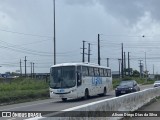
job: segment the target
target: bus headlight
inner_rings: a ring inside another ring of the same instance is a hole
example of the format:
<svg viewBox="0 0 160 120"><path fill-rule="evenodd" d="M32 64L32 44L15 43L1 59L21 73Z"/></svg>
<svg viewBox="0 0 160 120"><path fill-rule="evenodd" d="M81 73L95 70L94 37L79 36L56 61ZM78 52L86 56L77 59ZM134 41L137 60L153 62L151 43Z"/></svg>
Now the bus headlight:
<svg viewBox="0 0 160 120"><path fill-rule="evenodd" d="M55 92L51 91L49 92L53 94Z"/></svg>
<svg viewBox="0 0 160 120"><path fill-rule="evenodd" d="M71 89L71 93L76 91L76 89L72 90Z"/></svg>

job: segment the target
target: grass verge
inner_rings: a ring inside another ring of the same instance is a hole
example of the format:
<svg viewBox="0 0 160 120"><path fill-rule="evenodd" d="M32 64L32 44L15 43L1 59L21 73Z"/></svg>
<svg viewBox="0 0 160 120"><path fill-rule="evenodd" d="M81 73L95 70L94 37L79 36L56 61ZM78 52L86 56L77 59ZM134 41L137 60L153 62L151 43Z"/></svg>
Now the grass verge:
<svg viewBox="0 0 160 120"><path fill-rule="evenodd" d="M34 100L38 99L42 99L49 98L49 87L48 83L44 80L31 79L27 78L17 78L19 79L15 79L8 83L9 82L1 82L0 85L0 105L16 103L21 102Z"/></svg>

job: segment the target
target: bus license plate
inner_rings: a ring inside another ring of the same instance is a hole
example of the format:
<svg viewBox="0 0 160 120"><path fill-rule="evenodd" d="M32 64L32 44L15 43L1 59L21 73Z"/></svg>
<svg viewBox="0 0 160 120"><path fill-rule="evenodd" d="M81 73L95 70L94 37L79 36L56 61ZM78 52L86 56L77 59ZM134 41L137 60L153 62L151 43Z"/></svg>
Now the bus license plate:
<svg viewBox="0 0 160 120"><path fill-rule="evenodd" d="M58 89L57 92L60 93L64 93L65 92L64 89Z"/></svg>
<svg viewBox="0 0 160 120"><path fill-rule="evenodd" d="M62 98L63 96L64 95L60 95L58 96Z"/></svg>

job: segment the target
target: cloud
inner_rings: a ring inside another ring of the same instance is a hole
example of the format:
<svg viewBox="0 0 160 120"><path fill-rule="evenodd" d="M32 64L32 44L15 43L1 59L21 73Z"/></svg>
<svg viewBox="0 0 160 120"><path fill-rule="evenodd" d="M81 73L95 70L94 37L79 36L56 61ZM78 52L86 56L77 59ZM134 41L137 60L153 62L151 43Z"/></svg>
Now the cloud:
<svg viewBox="0 0 160 120"><path fill-rule="evenodd" d="M159 6L160 2L159 0L125 0L66 0L66 4L67 3L71 5L88 5L99 4L103 6L105 8L106 12L107 13L108 13L119 20L124 24L129 25L133 25L137 24L137 23L141 18L145 17L146 12L150 13L151 17L158 22L160 22L160 16L159 12L160 10Z"/></svg>
<svg viewBox="0 0 160 120"><path fill-rule="evenodd" d="M97 1L95 0L67 0L65 1L67 4L74 5L92 5Z"/></svg>
<svg viewBox="0 0 160 120"><path fill-rule="evenodd" d="M154 47L146 42L157 43L152 41L158 41L159 37L155 38L147 37L149 35L158 35L159 31L159 20L160 16L158 12L159 12L159 8L160 0L93 0L56 0L56 41L57 63L77 61L81 61L82 56L81 54L82 40L86 40L87 42L91 42L91 61L97 63L97 33L101 34L101 40L102 49L101 51L102 65L106 65L106 57L115 58L110 60L111 67L117 69L118 60L121 56L121 44L123 41L126 52L131 52L131 57L138 57L143 55L143 53L139 54L142 49L147 52L147 55L152 55L152 51L144 46L144 42L150 45L150 49ZM53 36L53 0L6 0L0 2L0 23L1 29L5 29L11 31L48 36ZM48 52L53 52L53 41L52 39L29 36L9 33L8 32L0 31L1 39L7 42L12 44L21 45L26 44L24 47L32 50ZM12 59L15 58L15 62L20 59L24 59L25 54L26 55L29 62L33 62L37 63L42 62L48 64L45 59L51 62L53 61L53 56L48 58L41 56L36 56L24 53L19 53L15 56L15 52L10 51L5 49L0 48L0 49L5 51L1 53L10 54L6 58L9 62L12 54ZM41 41L44 40L44 42L40 42L35 44L27 44L29 43L34 43L37 41ZM136 66L138 67L137 61L134 61ZM144 34L146 36L143 38L140 36ZM7 61L0 60L1 64L2 63ZM138 44L141 47L136 48ZM49 70L47 67L47 71Z"/></svg>
<svg viewBox="0 0 160 120"><path fill-rule="evenodd" d="M160 2L159 0L127 0L99 0L98 2L105 8L106 12L111 14L118 19L122 21L122 23L129 24L127 25L132 25L137 24L138 21L143 17L145 17L146 12L150 13L151 17L157 21L160 22L160 16L158 12L160 10L159 6Z"/></svg>

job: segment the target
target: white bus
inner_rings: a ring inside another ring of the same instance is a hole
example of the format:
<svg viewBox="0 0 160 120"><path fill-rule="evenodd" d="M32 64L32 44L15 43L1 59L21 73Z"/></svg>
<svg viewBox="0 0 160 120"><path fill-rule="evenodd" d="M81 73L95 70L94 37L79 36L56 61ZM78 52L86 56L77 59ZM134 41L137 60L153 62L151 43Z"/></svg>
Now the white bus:
<svg viewBox="0 0 160 120"><path fill-rule="evenodd" d="M82 97L86 99L90 96L97 95L104 95L112 89L112 80L111 69L108 67L101 66L92 64L84 63L65 63L61 64L53 65L50 70L50 97L53 98L60 98L64 101L71 98L75 99L76 98L82 98Z"/></svg>

